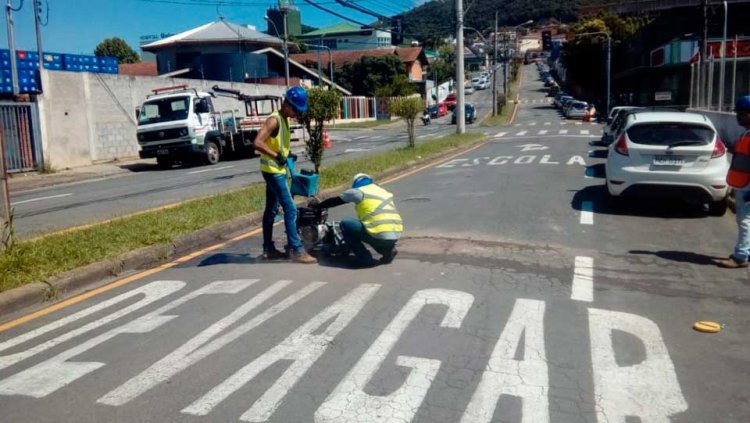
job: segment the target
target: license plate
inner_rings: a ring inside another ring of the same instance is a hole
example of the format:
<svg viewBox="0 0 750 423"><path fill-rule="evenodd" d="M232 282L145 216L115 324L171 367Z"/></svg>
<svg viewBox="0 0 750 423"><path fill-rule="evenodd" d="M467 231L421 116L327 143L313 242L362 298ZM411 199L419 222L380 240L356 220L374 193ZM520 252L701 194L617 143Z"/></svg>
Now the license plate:
<svg viewBox="0 0 750 423"><path fill-rule="evenodd" d="M672 156L658 155L653 158L653 165L660 166L684 166L685 162L684 158L680 156Z"/></svg>
<svg viewBox="0 0 750 423"><path fill-rule="evenodd" d="M167 155L169 154L169 150L167 149L158 149L157 152L158 155Z"/></svg>

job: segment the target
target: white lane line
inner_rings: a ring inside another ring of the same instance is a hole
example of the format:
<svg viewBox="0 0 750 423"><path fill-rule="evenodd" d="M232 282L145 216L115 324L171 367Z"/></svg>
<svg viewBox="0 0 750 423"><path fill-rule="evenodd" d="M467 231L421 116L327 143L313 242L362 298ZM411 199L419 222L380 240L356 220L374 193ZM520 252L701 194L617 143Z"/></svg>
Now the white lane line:
<svg viewBox="0 0 750 423"><path fill-rule="evenodd" d="M345 153L356 152L362 152L371 150L373 148L350 148L345 150Z"/></svg>
<svg viewBox="0 0 750 423"><path fill-rule="evenodd" d="M580 122L575 122L576 125L582 125L582 122L578 121Z"/></svg>
<svg viewBox="0 0 750 423"><path fill-rule="evenodd" d="M590 133L590 131L588 130L582 130L579 132L583 135L589 135Z"/></svg>
<svg viewBox="0 0 750 423"><path fill-rule="evenodd" d="M578 256L575 258L574 273L571 292L571 299L578 301L593 302L593 271L594 261L592 257Z"/></svg>
<svg viewBox="0 0 750 423"><path fill-rule="evenodd" d="M551 122L545 122L544 125L547 126L551 125Z"/></svg>
<svg viewBox="0 0 750 423"><path fill-rule="evenodd" d="M526 134L528 132L526 131L521 131L517 133L516 136L522 136Z"/></svg>
<svg viewBox="0 0 750 423"><path fill-rule="evenodd" d="M547 134L548 131L546 130L540 130L538 134L540 135L544 135Z"/></svg>
<svg viewBox="0 0 750 423"><path fill-rule="evenodd" d="M188 175L192 174L196 174L208 172L223 170L235 167L232 165L228 166L226 166L214 168L211 168L200 170L189 172L187 172Z"/></svg>
<svg viewBox="0 0 750 423"><path fill-rule="evenodd" d="M518 123L513 126L518 127L519 127L523 124Z"/></svg>
<svg viewBox="0 0 750 423"><path fill-rule="evenodd" d="M71 196L74 194L72 193L68 193L64 194L50 196L40 197L32 199L19 201L10 203L12 206L15 205L23 204L28 203L50 199L61 198Z"/></svg>
<svg viewBox="0 0 750 423"><path fill-rule="evenodd" d="M527 125L531 126L536 126L537 124L536 122L532 122Z"/></svg>
<svg viewBox="0 0 750 423"><path fill-rule="evenodd" d="M425 138L429 136L429 134L424 134L426 135L421 135L417 137L417 139L421 139Z"/></svg>
<svg viewBox="0 0 750 423"><path fill-rule="evenodd" d="M565 121L563 121L559 124L563 125L567 125L567 122Z"/></svg>
<svg viewBox="0 0 750 423"><path fill-rule="evenodd" d="M559 134L563 134L563 135L568 133L568 130L566 129L561 129L560 131L559 129Z"/></svg>
<svg viewBox="0 0 750 423"><path fill-rule="evenodd" d="M500 132L496 134L493 136L496 138L504 137L503 136L507 134L507 132Z"/></svg>
<svg viewBox="0 0 750 423"><path fill-rule="evenodd" d="M359 136L353 139L355 140L359 140L364 139L368 137L369 136L365 135L363 136Z"/></svg>
<svg viewBox="0 0 750 423"><path fill-rule="evenodd" d="M580 223L587 225L593 225L594 221L593 208L593 203L590 201L583 201L582 203L581 210Z"/></svg>

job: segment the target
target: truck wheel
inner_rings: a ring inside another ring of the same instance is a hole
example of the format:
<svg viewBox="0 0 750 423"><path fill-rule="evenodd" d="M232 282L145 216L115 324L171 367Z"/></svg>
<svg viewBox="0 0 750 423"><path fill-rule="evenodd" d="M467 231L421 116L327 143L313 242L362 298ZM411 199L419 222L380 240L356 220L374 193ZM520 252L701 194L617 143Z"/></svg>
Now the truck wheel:
<svg viewBox="0 0 750 423"><path fill-rule="evenodd" d="M171 158L165 157L157 157L157 164L159 168L164 169L171 169L173 165L173 161Z"/></svg>
<svg viewBox="0 0 750 423"><path fill-rule="evenodd" d="M205 160L208 165L213 165L219 162L220 158L220 150L218 145L215 141L211 141L207 143L206 151L206 155Z"/></svg>

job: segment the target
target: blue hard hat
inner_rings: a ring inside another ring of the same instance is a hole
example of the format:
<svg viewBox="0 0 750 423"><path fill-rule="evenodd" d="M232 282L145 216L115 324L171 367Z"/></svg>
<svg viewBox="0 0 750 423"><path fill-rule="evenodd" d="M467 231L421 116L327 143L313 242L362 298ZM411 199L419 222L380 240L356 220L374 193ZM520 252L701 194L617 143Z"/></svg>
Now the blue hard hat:
<svg viewBox="0 0 750 423"><path fill-rule="evenodd" d="M374 183L370 175L362 173L359 173L353 177L352 189L353 188L358 188L367 185Z"/></svg>
<svg viewBox="0 0 750 423"><path fill-rule="evenodd" d="M288 103L296 110L301 113L305 113L308 109L307 100L307 93L303 87L295 86L290 88L286 91L285 98Z"/></svg>
<svg viewBox="0 0 750 423"><path fill-rule="evenodd" d="M750 111L750 95L745 95L747 96L743 96L738 99L735 106L735 110L739 112L746 112Z"/></svg>

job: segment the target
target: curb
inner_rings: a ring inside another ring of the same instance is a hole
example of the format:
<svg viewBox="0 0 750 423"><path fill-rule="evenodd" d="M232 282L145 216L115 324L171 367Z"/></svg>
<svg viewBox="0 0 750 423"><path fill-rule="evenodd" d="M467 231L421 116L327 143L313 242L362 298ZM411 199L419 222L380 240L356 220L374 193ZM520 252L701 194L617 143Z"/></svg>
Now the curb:
<svg viewBox="0 0 750 423"><path fill-rule="evenodd" d="M153 245L128 252L110 260L94 263L74 269L52 278L47 281L28 284L0 293L0 316L8 316L23 309L48 303L58 302L70 296L76 291L82 290L104 279L121 276L125 273L141 270L172 261L192 251L230 240L239 234L259 226L262 220L263 211L258 211L210 226L181 236L170 244ZM460 154L485 143L486 139L482 138L475 143L449 150L423 161L412 161L374 175L378 179L392 178L412 170L415 165L429 166L453 155ZM347 184L320 191L317 197L324 199L338 194L348 188ZM307 199L301 199L294 202L299 205L304 203Z"/></svg>

